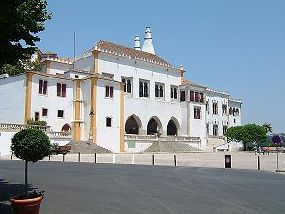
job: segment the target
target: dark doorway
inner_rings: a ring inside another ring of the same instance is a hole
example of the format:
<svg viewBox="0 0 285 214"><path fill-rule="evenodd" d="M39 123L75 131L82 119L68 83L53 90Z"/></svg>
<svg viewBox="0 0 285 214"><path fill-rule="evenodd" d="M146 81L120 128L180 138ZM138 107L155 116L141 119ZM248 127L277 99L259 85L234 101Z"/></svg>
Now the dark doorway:
<svg viewBox="0 0 285 214"><path fill-rule="evenodd" d="M139 134L139 128L138 124L136 120L133 116L132 116L128 118L125 125L125 132L128 134Z"/></svg>
<svg viewBox="0 0 285 214"><path fill-rule="evenodd" d="M62 128L62 132L70 132L71 131L71 127L67 124L65 124Z"/></svg>
<svg viewBox="0 0 285 214"><path fill-rule="evenodd" d="M170 120L167 126L167 135L177 135L177 129L176 125L173 120Z"/></svg>
<svg viewBox="0 0 285 214"><path fill-rule="evenodd" d="M147 128L147 135L153 135L157 133L158 133L158 125L156 121L154 121L156 120L152 118L148 123Z"/></svg>

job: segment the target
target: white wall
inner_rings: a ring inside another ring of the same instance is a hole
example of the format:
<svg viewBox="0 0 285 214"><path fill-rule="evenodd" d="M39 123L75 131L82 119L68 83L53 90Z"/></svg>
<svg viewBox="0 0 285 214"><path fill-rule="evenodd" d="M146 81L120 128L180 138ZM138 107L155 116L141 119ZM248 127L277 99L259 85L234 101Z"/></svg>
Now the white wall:
<svg viewBox="0 0 285 214"><path fill-rule="evenodd" d="M18 123L22 124L24 122L25 100L25 90L26 78L25 74L20 74L22 75L12 76L4 79L0 79L0 92L1 96L0 115L0 123Z"/></svg>
<svg viewBox="0 0 285 214"><path fill-rule="evenodd" d="M97 136L96 140L98 145L108 149L114 152L120 152L120 92L120 84L113 81L104 80L98 79L97 86L97 95L96 116ZM105 85L114 86L114 98L105 98ZM112 117L112 127L106 127L106 117Z"/></svg>
<svg viewBox="0 0 285 214"><path fill-rule="evenodd" d="M11 145L11 140L15 133L16 132L6 132L0 131L0 151L1 155L10 155L11 153L10 149Z"/></svg>
<svg viewBox="0 0 285 214"><path fill-rule="evenodd" d="M70 64L58 62L55 62L51 61L50 66L48 73L51 74L63 74L64 72L69 71L72 67L72 65Z"/></svg>
<svg viewBox="0 0 285 214"><path fill-rule="evenodd" d="M74 118L73 115L73 88L74 86L73 81L69 80L61 79L54 77L50 77L40 76L34 73L32 84L32 90L31 113L31 117L34 118L35 112L40 112L40 120L46 121L48 126L51 126L52 131L61 131L63 125L67 123L71 126ZM47 95L43 95L39 94L39 79L46 80L48 81L48 86ZM66 84L66 97L57 97L57 83L62 83ZM57 118L57 110L64 110L64 118ZM48 108L48 116L43 118L42 114L42 108Z"/></svg>

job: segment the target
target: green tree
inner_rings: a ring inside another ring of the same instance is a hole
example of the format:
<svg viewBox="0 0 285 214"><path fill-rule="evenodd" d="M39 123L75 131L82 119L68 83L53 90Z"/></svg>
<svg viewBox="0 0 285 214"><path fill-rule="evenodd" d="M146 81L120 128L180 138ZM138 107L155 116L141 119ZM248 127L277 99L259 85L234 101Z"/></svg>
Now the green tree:
<svg viewBox="0 0 285 214"><path fill-rule="evenodd" d="M26 130L22 130L14 135L12 139L11 150L14 154L17 157L25 161L25 193L28 194L28 176L27 169L28 163L29 161L33 162L37 162L38 160L42 160L44 157L49 155L51 146L49 138L42 130L36 129L24 129Z"/></svg>
<svg viewBox="0 0 285 214"><path fill-rule="evenodd" d="M225 135L228 139L228 141L232 141L241 142L243 143L243 147L244 151L248 150L248 147L250 143L258 144L262 142L266 139L266 131L264 127L256 124L249 124L242 126L230 127L227 131Z"/></svg>
<svg viewBox="0 0 285 214"><path fill-rule="evenodd" d="M45 21L51 18L51 15L46 11L47 4L46 0L9 0L7 1L1 1L0 8L0 68L6 64L17 65L21 61L29 59L30 57L36 50L35 42L41 41L40 39L36 34L44 30L45 29L44 24Z"/></svg>
<svg viewBox="0 0 285 214"><path fill-rule="evenodd" d="M264 123L262 126L265 128L267 134L268 133L272 133L272 127L270 123Z"/></svg>

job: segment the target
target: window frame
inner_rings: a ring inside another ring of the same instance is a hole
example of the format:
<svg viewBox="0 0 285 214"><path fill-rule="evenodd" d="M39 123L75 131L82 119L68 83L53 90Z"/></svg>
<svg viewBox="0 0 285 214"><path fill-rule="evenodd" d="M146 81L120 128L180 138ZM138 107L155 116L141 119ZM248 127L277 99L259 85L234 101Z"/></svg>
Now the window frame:
<svg viewBox="0 0 285 214"><path fill-rule="evenodd" d="M105 85L105 98L112 99L114 98L114 86L110 85Z"/></svg>
<svg viewBox="0 0 285 214"><path fill-rule="evenodd" d="M139 79L139 97L142 98L149 98L150 96L150 81L148 80L143 79ZM142 87L142 92L141 89L141 85ZM141 84L142 82L142 86ZM147 87L147 91L146 89Z"/></svg>
<svg viewBox="0 0 285 214"><path fill-rule="evenodd" d="M48 117L48 109L46 108L42 108L42 117ZM46 115L44 115L44 110L46 110Z"/></svg>
<svg viewBox="0 0 285 214"><path fill-rule="evenodd" d="M112 117L107 116L105 119L105 125L107 128L111 128L112 126ZM108 122L111 124L109 125L108 126ZM109 120L111 121L107 121Z"/></svg>
<svg viewBox="0 0 285 214"><path fill-rule="evenodd" d="M40 95L47 96L48 94L48 82L47 80L39 79L39 87L38 94Z"/></svg>
<svg viewBox="0 0 285 214"><path fill-rule="evenodd" d="M161 99L162 101L165 97L165 85L164 83L156 82L155 83L155 98L157 99Z"/></svg>
<svg viewBox="0 0 285 214"><path fill-rule="evenodd" d="M202 119L202 115L201 112L202 114L201 107L195 106L194 106L194 119Z"/></svg>
<svg viewBox="0 0 285 214"><path fill-rule="evenodd" d="M61 119L65 117L65 111L62 109L58 109L57 112L57 118L61 118ZM59 116L59 112L62 111L62 117Z"/></svg>

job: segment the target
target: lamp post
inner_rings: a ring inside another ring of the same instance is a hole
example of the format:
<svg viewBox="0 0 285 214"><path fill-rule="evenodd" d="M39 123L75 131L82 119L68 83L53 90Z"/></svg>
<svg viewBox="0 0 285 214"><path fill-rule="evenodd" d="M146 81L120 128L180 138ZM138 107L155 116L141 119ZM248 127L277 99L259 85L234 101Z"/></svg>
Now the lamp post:
<svg viewBox="0 0 285 214"><path fill-rule="evenodd" d="M94 111L95 110L91 109L89 114L90 118L90 124L89 139L89 143L91 143L92 142L93 144L93 123Z"/></svg>

